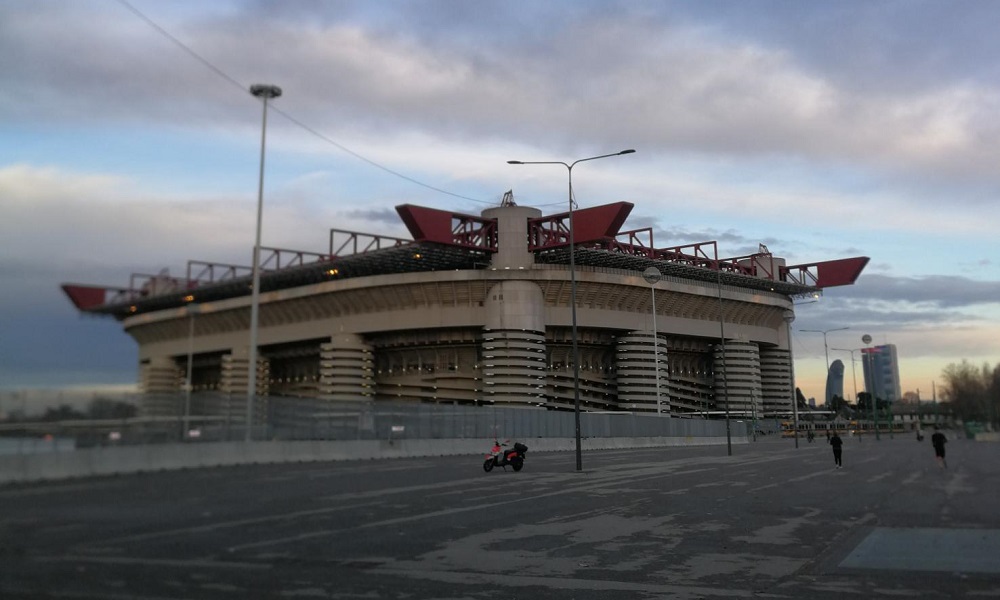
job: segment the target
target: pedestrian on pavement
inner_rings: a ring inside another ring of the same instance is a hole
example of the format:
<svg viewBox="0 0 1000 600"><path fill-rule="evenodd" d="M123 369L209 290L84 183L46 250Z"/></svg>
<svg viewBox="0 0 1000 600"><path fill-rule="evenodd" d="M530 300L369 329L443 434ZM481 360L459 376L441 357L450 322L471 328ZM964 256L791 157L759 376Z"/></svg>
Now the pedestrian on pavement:
<svg viewBox="0 0 1000 600"><path fill-rule="evenodd" d="M942 468L947 468L947 464L945 458L945 444L948 442L946 437L936 425L934 428L935 431L931 438L931 440L935 453L937 461Z"/></svg>
<svg viewBox="0 0 1000 600"><path fill-rule="evenodd" d="M836 469L842 468L842 448L843 442L836 430L833 434L828 443L832 446Z"/></svg>

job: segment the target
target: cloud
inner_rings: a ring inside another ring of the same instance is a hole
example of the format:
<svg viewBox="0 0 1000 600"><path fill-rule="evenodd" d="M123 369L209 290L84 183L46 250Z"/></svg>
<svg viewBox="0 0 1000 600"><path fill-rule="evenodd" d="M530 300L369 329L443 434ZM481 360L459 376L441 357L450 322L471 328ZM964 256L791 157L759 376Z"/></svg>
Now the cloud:
<svg viewBox="0 0 1000 600"><path fill-rule="evenodd" d="M902 302L931 309L973 307L984 305L1000 305L1000 281L983 281L955 275L930 275L919 277L896 277L879 274L863 274L856 285L838 290L837 295L844 298L866 301Z"/></svg>
<svg viewBox="0 0 1000 600"><path fill-rule="evenodd" d="M434 132L434 136L537 144L541 131L552 147L569 153L584 146L641 145L646 152L709 153L749 160L793 155L817 162L848 163L865 170L876 166L921 180L973 178L999 184L990 158L1000 151L1000 131L992 118L1000 108L1000 90L975 81L925 81L902 90L855 87L821 61L804 61L778 38L723 37L708 27L678 19L650 18L647 10L571 10L570 17L551 22L551 34L521 45L495 34L457 52L451 43L434 41L430 33L379 27L376 21L350 20L340 10L304 25L301 7L287 14L271 7L268 21L251 21L240 11L172 19L170 10L150 8L151 16L172 25L172 34L215 66L244 84L265 79L285 87L282 109L336 136L364 130L370 133ZM0 44L8 86L33 89L37 100L28 104L11 97L2 107L10 119L156 120L166 127L248 127L252 122L253 100L127 11L106 9L84 19L77 9L43 3L40 9L7 6ZM840 21L846 29L861 27Z"/></svg>

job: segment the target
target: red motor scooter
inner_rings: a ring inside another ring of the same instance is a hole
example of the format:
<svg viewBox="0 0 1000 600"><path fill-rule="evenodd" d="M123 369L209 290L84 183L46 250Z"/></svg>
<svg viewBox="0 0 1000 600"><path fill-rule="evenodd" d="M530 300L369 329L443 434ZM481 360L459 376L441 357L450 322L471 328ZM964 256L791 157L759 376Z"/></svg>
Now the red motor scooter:
<svg viewBox="0 0 1000 600"><path fill-rule="evenodd" d="M495 467L503 467L505 471L507 465L510 464L515 472L519 471L523 468L525 455L527 451L527 446L519 442L515 443L512 449L505 449L509 440L501 444L500 442L495 440L491 453L487 455L486 459L483 465L484 471L489 472Z"/></svg>

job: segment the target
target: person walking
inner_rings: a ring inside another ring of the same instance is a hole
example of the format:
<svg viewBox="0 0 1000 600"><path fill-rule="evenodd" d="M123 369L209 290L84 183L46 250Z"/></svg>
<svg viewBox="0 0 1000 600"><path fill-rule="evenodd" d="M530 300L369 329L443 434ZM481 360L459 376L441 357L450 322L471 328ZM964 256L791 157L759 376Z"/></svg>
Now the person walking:
<svg viewBox="0 0 1000 600"><path fill-rule="evenodd" d="M842 468L842 447L843 443L837 431L834 431L833 435L829 438L829 443L832 447L835 463L835 468L838 469Z"/></svg>
<svg viewBox="0 0 1000 600"><path fill-rule="evenodd" d="M931 438L932 445L934 449L936 458L937 461L942 468L947 468L947 464L945 458L945 445L947 442L946 436L935 426L935 431Z"/></svg>

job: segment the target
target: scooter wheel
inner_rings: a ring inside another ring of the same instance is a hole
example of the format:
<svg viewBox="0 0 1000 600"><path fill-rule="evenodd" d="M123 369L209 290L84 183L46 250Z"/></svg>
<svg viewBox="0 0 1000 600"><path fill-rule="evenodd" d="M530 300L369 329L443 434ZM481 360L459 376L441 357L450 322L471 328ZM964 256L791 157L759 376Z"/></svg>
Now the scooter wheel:
<svg viewBox="0 0 1000 600"><path fill-rule="evenodd" d="M489 472L493 469L494 465L494 460L491 458L485 461L483 465L483 468L485 472Z"/></svg>
<svg viewBox="0 0 1000 600"><path fill-rule="evenodd" d="M514 471L517 472L523 468L524 464L524 459L519 456L513 458L511 462Z"/></svg>

